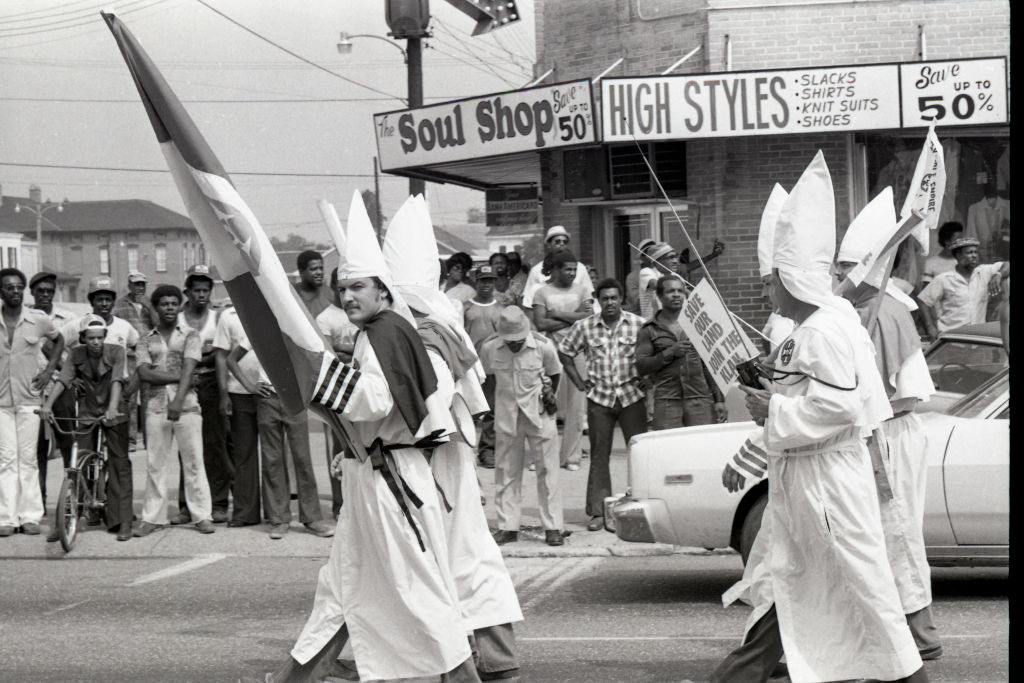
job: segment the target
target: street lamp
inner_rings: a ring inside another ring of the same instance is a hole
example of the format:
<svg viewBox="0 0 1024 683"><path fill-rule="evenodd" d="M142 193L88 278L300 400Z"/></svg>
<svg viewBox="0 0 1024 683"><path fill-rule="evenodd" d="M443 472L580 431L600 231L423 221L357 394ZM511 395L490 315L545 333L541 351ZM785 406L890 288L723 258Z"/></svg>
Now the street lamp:
<svg viewBox="0 0 1024 683"><path fill-rule="evenodd" d="M408 90L407 105L411 110L423 106L422 47L420 36L408 35L399 36L407 39L407 49L403 49L393 42L380 36L369 34L359 34L351 35L343 31L340 35L340 41L336 44L339 54L350 54L353 46L351 38L370 38L382 41L396 48L402 53L404 62L407 66L407 86ZM409 191L411 195L421 194L425 193L425 181L417 178L409 178Z"/></svg>
<svg viewBox="0 0 1024 683"><path fill-rule="evenodd" d="M43 202L34 202L34 205L17 203L14 209L15 213L20 213L23 209L32 213L36 216L37 265L37 270L41 271L43 269L42 248L42 219L46 212L55 209L59 212L63 212L64 206L69 202L65 198L61 203Z"/></svg>

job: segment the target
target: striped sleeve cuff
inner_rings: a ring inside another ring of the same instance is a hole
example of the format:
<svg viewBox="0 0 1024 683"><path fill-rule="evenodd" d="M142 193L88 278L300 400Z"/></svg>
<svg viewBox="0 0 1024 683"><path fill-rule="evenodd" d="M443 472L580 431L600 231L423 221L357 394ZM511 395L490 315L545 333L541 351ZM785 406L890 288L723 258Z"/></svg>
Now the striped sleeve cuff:
<svg viewBox="0 0 1024 683"><path fill-rule="evenodd" d="M336 412L342 412L346 406L360 377L360 372L350 365L342 362L336 357L326 355L313 391L312 402L322 405Z"/></svg>
<svg viewBox="0 0 1024 683"><path fill-rule="evenodd" d="M733 457L733 462L738 471L744 474L758 479L765 476L767 468L767 456L764 451L748 439Z"/></svg>

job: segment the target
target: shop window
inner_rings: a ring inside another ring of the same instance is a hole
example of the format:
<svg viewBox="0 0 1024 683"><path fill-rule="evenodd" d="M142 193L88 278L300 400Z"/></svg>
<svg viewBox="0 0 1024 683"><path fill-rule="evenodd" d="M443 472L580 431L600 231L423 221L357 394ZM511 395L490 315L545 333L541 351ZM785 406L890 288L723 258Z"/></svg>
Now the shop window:
<svg viewBox="0 0 1024 683"><path fill-rule="evenodd" d="M978 135L946 136L940 135L946 167L946 185L938 224L955 220L964 225L967 235L980 239L982 263L1009 259L1010 164L1008 135ZM869 135L862 138L866 157L868 198L872 198L887 186L892 186L897 212L902 208L923 142L923 135L916 137ZM894 274L915 284L919 283L924 257L910 239ZM938 254L937 231L932 231L928 254ZM905 257L907 251L916 252L909 258Z"/></svg>
<svg viewBox="0 0 1024 683"><path fill-rule="evenodd" d="M645 158L649 161L665 191L671 197L682 197L686 195L686 148L683 140L658 143L644 143L639 149L635 143L611 145L598 149L569 150L563 153L563 169L565 198L569 200L647 198L657 199L663 196L648 168Z"/></svg>

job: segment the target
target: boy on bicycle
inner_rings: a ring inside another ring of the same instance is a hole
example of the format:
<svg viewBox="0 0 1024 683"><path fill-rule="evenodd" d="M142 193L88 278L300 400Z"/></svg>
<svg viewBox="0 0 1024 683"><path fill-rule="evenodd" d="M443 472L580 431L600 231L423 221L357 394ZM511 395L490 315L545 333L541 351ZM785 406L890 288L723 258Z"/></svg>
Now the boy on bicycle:
<svg viewBox="0 0 1024 683"><path fill-rule="evenodd" d="M107 324L99 315L90 314L83 317L79 325L79 345L72 348L51 393L40 410L40 418L45 419L52 417L52 405L68 387L77 388L78 418L98 420L101 424L107 453L108 480L106 490L105 517L108 532L117 532L117 541L128 541L132 536L132 472L128 449L128 412L122 401L122 387L128 380L124 347L104 343L107 335ZM95 437L93 432L80 437L79 447L92 449ZM59 539L56 522L46 540L53 542Z"/></svg>

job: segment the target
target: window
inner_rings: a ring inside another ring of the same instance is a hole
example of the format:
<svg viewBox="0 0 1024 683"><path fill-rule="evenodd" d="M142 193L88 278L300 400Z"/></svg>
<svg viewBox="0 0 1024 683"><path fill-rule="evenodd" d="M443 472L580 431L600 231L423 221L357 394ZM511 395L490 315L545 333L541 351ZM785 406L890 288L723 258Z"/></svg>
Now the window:
<svg viewBox="0 0 1024 683"><path fill-rule="evenodd" d="M14 247L7 247L7 257L8 267L17 268L18 266L17 249Z"/></svg>
<svg viewBox="0 0 1024 683"><path fill-rule="evenodd" d="M165 244L155 244L155 268L156 272L161 273L167 272L167 248Z"/></svg>
<svg viewBox="0 0 1024 683"><path fill-rule="evenodd" d="M81 275L83 272L83 250L81 246L71 246L69 254L70 258L67 264L69 274L76 275ZM73 295L69 300L74 301Z"/></svg>
<svg viewBox="0 0 1024 683"><path fill-rule="evenodd" d="M109 275L110 273L110 260L109 247L104 245L99 247L99 270L100 274Z"/></svg>
<svg viewBox="0 0 1024 683"><path fill-rule="evenodd" d="M138 245L129 245L127 248L127 254L128 268L131 272L139 269L138 264Z"/></svg>
<svg viewBox="0 0 1024 683"><path fill-rule="evenodd" d="M204 244L200 242L199 247L199 263L204 265L208 265L207 257Z"/></svg>

